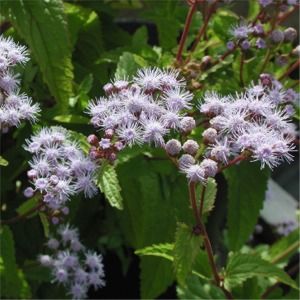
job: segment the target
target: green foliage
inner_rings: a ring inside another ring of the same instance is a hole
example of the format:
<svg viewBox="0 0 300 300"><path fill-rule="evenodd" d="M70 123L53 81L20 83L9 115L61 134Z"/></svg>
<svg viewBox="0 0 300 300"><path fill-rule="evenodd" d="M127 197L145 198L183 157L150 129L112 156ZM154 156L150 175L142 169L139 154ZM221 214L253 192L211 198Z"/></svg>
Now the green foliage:
<svg viewBox="0 0 300 300"><path fill-rule="evenodd" d="M8 226L4 226L0 228L1 251L0 262L1 296L4 298L31 298L31 292L27 282L26 281L23 273L17 266L15 256L15 252L13 236L11 231Z"/></svg>
<svg viewBox="0 0 300 300"><path fill-rule="evenodd" d="M2 166L6 166L10 163L8 161L1 156L0 157L0 167Z"/></svg>
<svg viewBox="0 0 300 300"><path fill-rule="evenodd" d="M19 0L15 1L2 1L1 5L2 11L11 20L15 27L28 44L42 72L44 79L53 95L58 103L62 111L67 109L69 99L73 94L72 79L73 81L73 68L71 60L71 56L72 52L64 10L63 2L59 0L49 1L24 1Z"/></svg>
<svg viewBox="0 0 300 300"><path fill-rule="evenodd" d="M174 264L176 275L178 281L181 285L185 285L185 283L187 276L191 271L196 258L199 252L199 248L201 247L202 241L202 237L194 235L191 230L186 224L178 223L175 237L174 254Z"/></svg>
<svg viewBox="0 0 300 300"><path fill-rule="evenodd" d="M288 235L282 238L275 243L271 246L268 252L268 257L271 262L278 263L286 261L295 253L299 251L300 244L299 239L299 233L298 229L296 229Z"/></svg>
<svg viewBox="0 0 300 300"><path fill-rule="evenodd" d="M254 163L241 163L240 165L231 167L224 172L226 178L228 182L228 232L229 248L232 250L238 250L246 242L253 231L259 215L259 212L262 207L263 200L265 199L265 195L269 173L267 169L261 170L258 164Z"/></svg>
<svg viewBox="0 0 300 300"><path fill-rule="evenodd" d="M179 299L224 299L225 297L222 291L218 288L194 276L189 276L186 282L186 286L178 286L177 289L177 294Z"/></svg>
<svg viewBox="0 0 300 300"><path fill-rule="evenodd" d="M106 163L101 166L98 177L98 181L97 183L100 189L105 195L106 198L109 202L112 207L116 207L118 209L123 209L123 202L121 194L121 188L119 184L118 177L114 167L108 163Z"/></svg>
<svg viewBox="0 0 300 300"><path fill-rule="evenodd" d="M230 289L243 283L246 279L254 277L262 277L273 278L280 282L284 283L292 287L297 289L296 283L283 271L274 265L267 261L262 259L258 256L247 254L234 253L230 256L228 263L224 272L224 284L226 288Z"/></svg>
<svg viewBox="0 0 300 300"><path fill-rule="evenodd" d="M205 192L203 206L203 214L209 213L214 207L215 197L216 199L217 188L217 184L214 178L208 178L207 184L206 184L205 188ZM203 186L201 186L198 194L201 195L202 195Z"/></svg>

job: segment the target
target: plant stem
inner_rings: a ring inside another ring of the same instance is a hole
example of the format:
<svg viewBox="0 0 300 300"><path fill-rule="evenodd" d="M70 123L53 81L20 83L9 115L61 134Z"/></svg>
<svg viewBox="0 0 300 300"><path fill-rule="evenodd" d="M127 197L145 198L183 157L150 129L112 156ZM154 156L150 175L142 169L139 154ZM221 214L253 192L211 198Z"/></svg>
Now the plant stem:
<svg viewBox="0 0 300 300"><path fill-rule="evenodd" d="M203 24L200 29L194 42L192 46L190 51L190 55L188 60L189 60L191 55L195 50L198 44L202 37L205 33L210 19L213 14L213 13L218 2L218 0L215 0L209 7L208 9L207 16L205 16L205 19Z"/></svg>
<svg viewBox="0 0 300 300"><path fill-rule="evenodd" d="M278 255L274 258L272 258L274 259L270 262L274 264L278 262L300 246L300 242L298 241L297 241L291 245L284 251Z"/></svg>
<svg viewBox="0 0 300 300"><path fill-rule="evenodd" d="M25 220L26 218L27 217L41 208L45 205L44 202L39 202L37 206L34 207L25 213L21 215L19 215L10 219L6 220L1 220L0 224L2 225L11 224L15 223L21 220Z"/></svg>
<svg viewBox="0 0 300 300"><path fill-rule="evenodd" d="M184 46L190 27L192 19L193 16L196 10L197 4L197 0L194 0L193 4L192 5L189 10L185 23L184 28L184 30L181 37L178 50L176 57L176 61L180 64L182 60L182 54Z"/></svg>
<svg viewBox="0 0 300 300"><path fill-rule="evenodd" d="M300 64L300 60L297 60L296 62L289 66L289 67L285 73L280 76L278 80L282 80L283 78L287 76L293 71L297 68L298 68Z"/></svg>
<svg viewBox="0 0 300 300"><path fill-rule="evenodd" d="M219 167L218 173L223 171L225 169L231 166L236 164L238 162L242 161L246 159L245 155L243 153L239 155L232 160L227 163L228 164L224 166L220 168Z"/></svg>
<svg viewBox="0 0 300 300"><path fill-rule="evenodd" d="M260 298L262 299L266 299L272 291L276 289L281 283L280 282L276 282L275 284L266 289L266 291L262 294ZM289 275L292 275L299 271L299 266L298 264L294 266L290 268L287 272Z"/></svg>
<svg viewBox="0 0 300 300"><path fill-rule="evenodd" d="M201 196L200 203L200 207L199 212L201 218L203 211L203 209L204 201L206 189L206 186L203 185Z"/></svg>
<svg viewBox="0 0 300 300"><path fill-rule="evenodd" d="M261 68L260 73L260 74L263 73L269 61L271 55L271 51L268 47L267 51L267 55L266 53L265 59Z"/></svg>
<svg viewBox="0 0 300 300"><path fill-rule="evenodd" d="M195 187L195 183L190 181L189 185L189 189L190 199L193 209L196 221L196 225L200 230L201 234L203 237L205 249L208 256L209 263L213 274L215 284L220 288L221 288L225 295L226 295L227 299L234 299L231 293L227 290L225 288L222 284L222 280L218 273L217 267L214 260L212 247L204 224L201 220L201 218L197 208L196 197ZM205 191L204 189L203 197L204 197Z"/></svg>
<svg viewBox="0 0 300 300"><path fill-rule="evenodd" d="M243 72L245 56L243 50L240 51L242 51L241 55L240 66L240 73L239 71L240 75L239 73L240 77L240 83L241 87L244 87L244 83Z"/></svg>
<svg viewBox="0 0 300 300"><path fill-rule="evenodd" d="M290 10L278 18L277 23L278 24L282 23L283 22L293 13L298 9L299 9L299 5L294 6L291 10Z"/></svg>

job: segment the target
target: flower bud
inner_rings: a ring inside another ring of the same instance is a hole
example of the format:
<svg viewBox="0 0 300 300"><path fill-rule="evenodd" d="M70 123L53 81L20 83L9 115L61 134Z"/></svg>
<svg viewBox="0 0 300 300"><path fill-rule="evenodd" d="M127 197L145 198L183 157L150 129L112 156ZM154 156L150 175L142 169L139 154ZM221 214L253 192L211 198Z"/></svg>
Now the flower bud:
<svg viewBox="0 0 300 300"><path fill-rule="evenodd" d="M186 134L190 133L195 127L196 126L196 122L195 122L194 118L190 117L183 117L181 121L180 120L180 125L182 132L184 132Z"/></svg>
<svg viewBox="0 0 300 300"><path fill-rule="evenodd" d="M235 46L235 45L233 41L228 41L230 42L227 42L226 46L228 50L233 50Z"/></svg>
<svg viewBox="0 0 300 300"><path fill-rule="evenodd" d="M32 180L38 176L38 172L36 170L32 169L28 171L27 170L27 175L30 180Z"/></svg>
<svg viewBox="0 0 300 300"><path fill-rule="evenodd" d="M104 91L106 95L109 95L113 93L114 89L114 88L113 84L109 83L108 83L104 85L103 88Z"/></svg>
<svg viewBox="0 0 300 300"><path fill-rule="evenodd" d="M292 51L292 54L295 56L300 57L300 45L296 46Z"/></svg>
<svg viewBox="0 0 300 300"><path fill-rule="evenodd" d="M275 43L280 43L284 41L285 36L283 32L279 30L273 30L271 33L271 40Z"/></svg>
<svg viewBox="0 0 300 300"><path fill-rule="evenodd" d="M216 129L212 128L209 128L205 130L202 134L203 137L205 142L211 143L215 142L216 139L218 134Z"/></svg>
<svg viewBox="0 0 300 300"><path fill-rule="evenodd" d="M189 154L193 156L196 155L197 152L199 148L199 146L197 142L193 140L187 140L183 145L182 147L185 153Z"/></svg>
<svg viewBox="0 0 300 300"><path fill-rule="evenodd" d="M187 167L195 163L195 161L194 157L188 154L184 154L179 158L178 162L180 170L181 169L185 167Z"/></svg>
<svg viewBox="0 0 300 300"><path fill-rule="evenodd" d="M178 140L174 139L172 139L168 141L165 146L165 149L168 154L172 156L175 156L179 154L181 150L181 144Z"/></svg>
<svg viewBox="0 0 300 300"><path fill-rule="evenodd" d="M260 79L262 86L266 86L271 87L273 79L271 75L266 73L262 73L264 74L260 74Z"/></svg>
<svg viewBox="0 0 300 300"><path fill-rule="evenodd" d="M241 44L241 48L244 50L248 50L250 47L251 46L249 41L247 40L243 40L243 42Z"/></svg>
<svg viewBox="0 0 300 300"><path fill-rule="evenodd" d="M284 30L284 40L287 42L292 42L296 39L297 35L297 33L296 29L295 29L291 27L290 27Z"/></svg>
<svg viewBox="0 0 300 300"><path fill-rule="evenodd" d="M31 198L32 196L33 198L34 192L33 188L29 187L27 187L24 191L23 193L26 198Z"/></svg>
<svg viewBox="0 0 300 300"><path fill-rule="evenodd" d="M218 170L218 163L211 159L204 159L200 164L200 165L205 171L205 176L208 177L214 177L216 174Z"/></svg>
<svg viewBox="0 0 300 300"><path fill-rule="evenodd" d="M105 131L105 137L109 139L111 139L112 138L114 134L114 130L112 129L108 129L106 130Z"/></svg>
<svg viewBox="0 0 300 300"><path fill-rule="evenodd" d="M97 146L99 142L99 140L97 136L93 134L92 134L88 136L87 139L88 143L92 145Z"/></svg>

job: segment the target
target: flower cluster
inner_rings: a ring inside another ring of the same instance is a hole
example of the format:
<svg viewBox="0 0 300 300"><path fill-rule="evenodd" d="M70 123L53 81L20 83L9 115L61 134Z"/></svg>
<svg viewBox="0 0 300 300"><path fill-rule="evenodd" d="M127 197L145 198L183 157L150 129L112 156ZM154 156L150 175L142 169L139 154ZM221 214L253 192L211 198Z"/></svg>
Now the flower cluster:
<svg viewBox="0 0 300 300"><path fill-rule="evenodd" d="M291 43L295 40L297 36L297 32L295 28L289 27L284 30L276 29L270 32L266 32L263 24L259 22L255 24L249 23L242 21L242 22L232 27L230 32L234 39L227 43L227 49L232 50L238 46L244 51L248 50L252 47L255 47L259 49L263 49L272 46L270 45L278 44L283 42L287 43Z"/></svg>
<svg viewBox="0 0 300 300"><path fill-rule="evenodd" d="M278 165L283 161L291 162L292 158L291 152L294 150L293 142L297 133L290 119L292 104L297 98L297 94L291 90L284 91L280 83L267 74L261 74L261 84L251 86L244 93L234 96L222 97L214 93L206 93L203 104L202 102L199 107L200 111L209 118L210 127L203 132L203 136L209 145L207 156L223 164L227 164L228 160L242 154L251 157L253 161L260 161L262 169L266 165L272 168Z"/></svg>
<svg viewBox="0 0 300 300"><path fill-rule="evenodd" d="M116 80L104 86L104 90L107 96L90 102L88 108L88 112L91 117L91 123L97 128L102 128L105 132L104 137L99 141L94 135L89 137L89 141L93 146L91 150L91 156L95 158L103 157L111 159L115 159L115 153L124 147L136 144L148 143L157 146L164 146L165 142L164 137L172 130L188 133L195 127L195 122L193 118L185 116L185 110L191 107L190 103L194 95L185 90L185 82L178 78L177 71L170 69L164 70L160 70L156 68L146 68L138 71L135 77L131 80Z"/></svg>
<svg viewBox="0 0 300 300"><path fill-rule="evenodd" d="M3 132L7 132L9 127L17 126L24 120L35 121L40 110L38 104L32 104L32 99L25 94L19 94L19 80L17 75L12 73L12 68L18 64L24 64L28 59L26 48L17 44L10 38L5 38L0 35L0 127Z"/></svg>
<svg viewBox="0 0 300 300"><path fill-rule="evenodd" d="M60 210L64 213L68 213L68 209L64 206L71 195L83 191L86 197L91 197L97 193L97 188L94 183L94 177L96 168L96 164L81 151L77 143L71 141L70 136L67 130L61 127L42 128L38 133L27 140L26 150L33 154L33 158L29 163L31 167L27 174L35 188L29 187L24 190L25 197L31 197L36 193L40 193L43 200L49 210ZM53 223L59 223L57 215L51 219Z"/></svg>
<svg viewBox="0 0 300 300"><path fill-rule="evenodd" d="M96 290L105 286L104 275L105 277L104 271L102 255L91 251L87 251L80 241L79 238L78 230L67 225L61 225L58 230L59 239L54 238L50 238L47 243L48 248L53 251L53 255L39 255L38 260L42 265L51 269L52 273L53 282L64 285L73 299L82 299L87 298L87 293L90 287L92 287Z"/></svg>

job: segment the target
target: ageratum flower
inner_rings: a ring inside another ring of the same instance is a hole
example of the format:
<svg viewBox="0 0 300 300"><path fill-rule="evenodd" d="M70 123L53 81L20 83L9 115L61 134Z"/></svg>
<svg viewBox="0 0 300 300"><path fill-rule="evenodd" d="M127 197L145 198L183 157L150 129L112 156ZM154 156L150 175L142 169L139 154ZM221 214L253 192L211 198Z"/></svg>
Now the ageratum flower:
<svg viewBox="0 0 300 300"><path fill-rule="evenodd" d="M252 85L243 93L225 98L231 100L224 101L224 98L212 93L205 93L204 100L199 106L199 110L210 118L211 127L207 129L203 132L203 136L206 142L210 143L207 151L206 156L222 164L227 164L229 160L246 151L252 161L259 161L262 169L266 166L272 169L284 161L291 162L293 158L291 153L296 150L293 142L297 134L291 119L291 115L287 111L291 110L291 102L287 100L286 92L280 83L269 76L271 82L266 85ZM290 90L288 94L293 94Z"/></svg>
<svg viewBox="0 0 300 300"><path fill-rule="evenodd" d="M71 140L70 136L67 130L61 127L42 128L39 132L26 141L25 149L34 155L29 163L31 170L28 171L28 176L34 187L32 192L40 192L43 200L49 210L66 210L65 205L72 195L80 192L84 192L85 196L90 198L98 192L94 182L95 178L96 164L88 157L86 157L77 144ZM27 196L31 197L32 191L27 188L24 193Z"/></svg>
<svg viewBox="0 0 300 300"><path fill-rule="evenodd" d="M25 64L28 60L28 53L26 47L16 44L11 38L7 38L0 36L0 127L3 132L7 131L9 127L18 127L22 121L27 120L33 123L35 122L40 111L38 104L32 104L32 99L26 95L19 92L19 83L20 85L19 75L13 73L12 68L19 64Z"/></svg>
<svg viewBox="0 0 300 300"><path fill-rule="evenodd" d="M195 127L195 119L185 116L187 109L191 108L191 102L194 96L186 90L186 84L184 80L179 77L179 73L173 69L169 69L161 70L157 68L146 68L138 71L132 80L115 80L107 85L105 84L106 98L100 98L90 102L88 106L88 113L91 117L91 123L97 128L106 130L109 129L114 133L108 137L105 133L105 142L103 138L93 151L93 156L100 149L102 157L107 157L103 153L107 152L107 156L115 155L114 151L119 148L120 142L124 146L140 145L144 143L152 144L158 147L164 147L166 135L172 131L182 131L188 133Z"/></svg>
<svg viewBox="0 0 300 300"><path fill-rule="evenodd" d="M90 287L92 287L96 290L105 286L104 276L105 277L102 255L85 249L79 239L78 229L70 227L68 223L67 225L61 225L58 229L58 237L56 238L51 237L46 244L52 252L52 255L44 254L38 256L38 259L42 266L49 268L51 271L52 283L57 283L63 285L66 289L68 294L72 296L72 299L82 299L87 298L87 294Z"/></svg>

